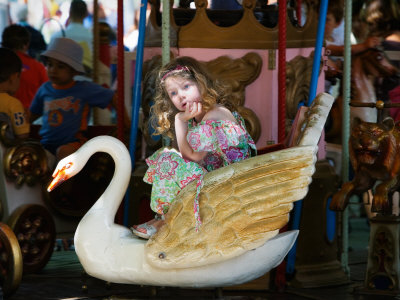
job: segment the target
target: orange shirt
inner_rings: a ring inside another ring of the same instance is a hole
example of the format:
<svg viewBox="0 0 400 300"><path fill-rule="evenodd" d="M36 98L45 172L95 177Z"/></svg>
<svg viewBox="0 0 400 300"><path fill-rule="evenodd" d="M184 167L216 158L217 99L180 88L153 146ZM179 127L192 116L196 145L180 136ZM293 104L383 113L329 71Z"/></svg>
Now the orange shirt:
<svg viewBox="0 0 400 300"><path fill-rule="evenodd" d="M18 90L14 96L21 101L25 109L29 109L31 103L38 89L44 82L48 81L46 69L43 64L24 53L17 50L16 52L22 61L23 67L21 74L20 82L20 86Z"/></svg>

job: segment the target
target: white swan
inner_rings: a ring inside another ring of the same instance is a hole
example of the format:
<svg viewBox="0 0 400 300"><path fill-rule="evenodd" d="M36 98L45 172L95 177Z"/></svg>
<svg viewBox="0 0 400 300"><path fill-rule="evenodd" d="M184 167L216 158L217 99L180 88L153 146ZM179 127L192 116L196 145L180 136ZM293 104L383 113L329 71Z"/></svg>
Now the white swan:
<svg viewBox="0 0 400 300"><path fill-rule="evenodd" d="M82 219L77 228L75 235L75 250L83 267L89 275L109 282L164 286L197 287L220 287L243 283L261 276L280 263L292 246L299 231L291 231L271 237L276 234L279 228L272 228L261 240L256 232L257 239L239 247L240 251L233 251L225 258L216 261L214 253L208 255L212 257L212 263L208 263L204 260L192 267L184 258L192 255L192 249L188 248L185 254L178 257L178 263L174 264L168 261L168 267L155 261L153 247L158 245L157 238L162 245L163 236L154 236L146 246L147 241L135 237L128 228L114 223L114 218L128 185L131 174L131 163L129 154L123 143L111 136L100 136L90 140L76 152L60 161L53 175L54 179L49 187L49 191L63 181L77 174L95 152L105 152L111 155L115 162L115 171L113 179L103 194ZM313 118L310 126L304 126L303 142L312 146L300 146L256 157L209 173L205 178L205 188L207 191L207 180L213 184L220 184L221 178L226 182L234 181L234 176L239 176L243 183L243 172L256 170L254 178L260 188L266 185L264 177L260 185L260 173L267 169L271 170L265 178L270 179L273 172L275 180L284 178L288 183L270 183L275 188L282 184L289 186L291 190L278 198L287 199L284 204L279 204L271 208L270 202L268 208L283 211L284 222L287 222L289 212L293 201L303 198L307 192L307 188L314 170L316 145L332 101L321 110L316 109L317 114L323 112L322 117ZM179 219L179 212L171 211L172 218ZM274 227L283 222L275 220L281 215L273 218ZM281 172L280 161L284 161L285 170ZM178 264L181 257L185 263L184 267ZM183 196L176 200L177 204L187 193L182 192ZM169 228L168 216L164 227ZM184 210L176 204L171 209L176 206L178 210ZM194 251L193 258L199 253ZM164 253L159 259L166 258ZM184 189L191 190L190 185ZM253 196L259 197L263 192ZM275 176L278 168L279 176ZM171 250L171 258L175 255ZM299 167L294 169L296 163ZM161 230L160 234L166 232Z"/></svg>

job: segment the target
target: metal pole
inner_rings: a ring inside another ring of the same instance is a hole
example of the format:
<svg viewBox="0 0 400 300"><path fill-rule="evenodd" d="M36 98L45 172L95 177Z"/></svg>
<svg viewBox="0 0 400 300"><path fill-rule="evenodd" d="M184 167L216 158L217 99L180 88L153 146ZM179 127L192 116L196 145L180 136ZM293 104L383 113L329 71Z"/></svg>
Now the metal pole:
<svg viewBox="0 0 400 300"><path fill-rule="evenodd" d="M118 0L118 8L117 31L117 92L118 90L117 99L117 136L119 140L123 142L124 138L124 127L123 129L124 111L125 108L124 103L124 42L123 38L124 34L123 19L123 0Z"/></svg>
<svg viewBox="0 0 400 300"><path fill-rule="evenodd" d="M351 39L350 41L352 22L352 0L345 0L345 33L344 48L343 87L343 101L342 132L342 181L345 182L349 181L349 147L348 143L350 135L350 109L349 105L350 99L350 92L351 60ZM346 208L342 214L342 245L341 264L346 274L350 273L348 262L348 208Z"/></svg>
<svg viewBox="0 0 400 300"><path fill-rule="evenodd" d="M279 48L278 55L278 87L279 91L278 98L278 143L284 143L285 139L285 130L286 108L286 31L286 17L287 13L286 4L286 0L279 0L278 5L279 11L278 34L279 32L278 47Z"/></svg>
<svg viewBox="0 0 400 300"><path fill-rule="evenodd" d="M162 64L163 66L169 62L170 58L170 0L163 0L162 23Z"/></svg>
<svg viewBox="0 0 400 300"><path fill-rule="evenodd" d="M309 92L308 106L310 106L316 95L319 73L321 58L322 47L324 39L324 34L326 19L327 9L329 0L321 0L320 4L319 15L317 34L315 48L314 52L312 72L310 85Z"/></svg>
<svg viewBox="0 0 400 300"><path fill-rule="evenodd" d="M327 9L328 4L328 0L321 0L320 4L319 17L316 42L314 52L313 65L309 92L308 107L312 104L313 99L315 98L316 94L317 85L320 66L322 47L323 43L325 26ZM300 225L301 216L302 208L302 200L301 200L294 203L293 215L292 220L292 229L299 229ZM296 256L297 246L297 240L294 245L288 254L286 271L290 274L294 274L294 268Z"/></svg>
<svg viewBox="0 0 400 300"><path fill-rule="evenodd" d="M99 44L100 46L99 39L99 34L98 13L98 0L94 0L93 5L93 41L92 50L93 48L92 55L92 59L93 59L92 63L93 71L92 76L93 82L99 83L98 82L98 69L99 49Z"/></svg>
<svg viewBox="0 0 400 300"><path fill-rule="evenodd" d="M163 0L162 23L162 67L170 61L170 0ZM166 136L163 136L162 141L163 146L170 146L171 142L170 138Z"/></svg>

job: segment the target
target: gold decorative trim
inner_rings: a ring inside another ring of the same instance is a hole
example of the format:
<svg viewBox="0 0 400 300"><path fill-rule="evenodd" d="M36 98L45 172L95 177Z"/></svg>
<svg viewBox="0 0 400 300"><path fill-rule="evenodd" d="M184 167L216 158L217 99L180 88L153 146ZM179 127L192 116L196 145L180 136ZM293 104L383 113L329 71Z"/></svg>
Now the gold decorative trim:
<svg viewBox="0 0 400 300"><path fill-rule="evenodd" d="M292 123L296 116L298 110L298 106L301 101L308 102L309 90L313 61L314 51L307 57L298 55L286 64L286 134L291 130ZM322 68L322 63L321 61L320 72Z"/></svg>
<svg viewBox="0 0 400 300"><path fill-rule="evenodd" d="M4 168L4 172L8 179L15 182L16 187L20 187L24 182L30 186L34 186L45 175L48 170L47 159L46 153L40 144L33 142L24 142L20 144L6 149L3 159Z"/></svg>
<svg viewBox="0 0 400 300"><path fill-rule="evenodd" d="M376 231L373 237L373 240L371 252L369 255L371 259L371 267L367 271L367 279L366 285L371 289L378 289L375 285L375 280L378 278L382 279L383 278L390 282L388 289L389 291L394 290L398 290L398 276L397 272L393 267L393 260L395 262L394 253L396 253L394 244L397 239L395 239L391 231L385 226L380 226Z"/></svg>
<svg viewBox="0 0 400 300"><path fill-rule="evenodd" d="M170 29L171 47L192 48L209 48L232 49L278 49L278 37L279 33L277 24L274 28L265 27L257 20L254 14L254 9L256 5L256 0L243 0L243 17L235 24L228 27L221 27L213 23L207 15L208 0L195 0L196 13L193 19L187 24L183 26L177 27L172 8L171 9L170 19L171 25ZM293 25L289 17L286 17L287 39L287 48L295 48L314 47L317 28L317 14L314 1L305 1L307 5L307 20L303 27L297 27ZM160 15L160 6L159 1L154 0L149 2L152 6L150 17L146 30L146 39L145 46L161 47L161 27L157 22L157 16Z"/></svg>
<svg viewBox="0 0 400 300"><path fill-rule="evenodd" d="M1 255L2 259L1 261L2 277L2 290L6 297L11 295L19 286L22 279L23 269L22 255L20 247L17 239L14 233L10 227L3 223L0 223L0 231Z"/></svg>
<svg viewBox="0 0 400 300"><path fill-rule="evenodd" d="M7 223L16 235L21 251L23 263L23 274L34 273L42 269L48 262L53 252L56 233L55 224L52 216L44 206L35 204L27 204L17 207L10 216Z"/></svg>

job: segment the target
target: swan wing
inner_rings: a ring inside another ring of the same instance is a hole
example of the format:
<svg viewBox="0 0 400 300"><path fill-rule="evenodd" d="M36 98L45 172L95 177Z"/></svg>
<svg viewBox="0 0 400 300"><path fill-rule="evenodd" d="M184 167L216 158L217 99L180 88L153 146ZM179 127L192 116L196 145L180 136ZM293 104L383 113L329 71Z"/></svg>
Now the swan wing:
<svg viewBox="0 0 400 300"><path fill-rule="evenodd" d="M166 223L152 239L146 244L146 254L148 262L158 267L165 268L182 268L198 266L219 262L242 254L247 251L258 247L277 234L279 230L288 222L289 213L292 208L292 202L303 198L307 193L311 177L314 172L315 156L315 146L304 146L291 148L259 156L228 166L207 174L204 179L204 186L200 195L200 215L203 223L196 233L195 226L195 220L193 210L193 201L196 187L194 183L187 186L178 196L166 217Z"/></svg>
<svg viewBox="0 0 400 300"><path fill-rule="evenodd" d="M196 191L196 183L193 182L183 189L171 206L166 218L166 223L148 242L145 247L145 256L149 264L161 268L186 268L206 265L230 259L262 245L271 238L278 234L279 229L283 227L289 221L289 213L293 206L293 202L304 198L308 191L308 187L315 169L317 145L325 121L333 100L329 97L316 97L315 105L308 110L307 115L301 126L301 131L296 138L297 146L251 158L222 168L206 174L204 178L204 185L199 196L200 210L200 216L203 223L197 232L193 208L193 203Z"/></svg>

